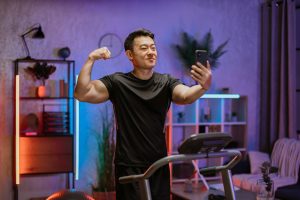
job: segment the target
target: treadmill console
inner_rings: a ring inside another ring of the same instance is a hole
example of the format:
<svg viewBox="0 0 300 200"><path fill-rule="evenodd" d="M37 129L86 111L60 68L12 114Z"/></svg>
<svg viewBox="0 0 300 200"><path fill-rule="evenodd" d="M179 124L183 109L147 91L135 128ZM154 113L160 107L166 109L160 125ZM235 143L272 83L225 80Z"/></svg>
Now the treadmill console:
<svg viewBox="0 0 300 200"><path fill-rule="evenodd" d="M183 143L179 146L178 151L181 154L191 154L202 153L217 152L224 148L232 139L231 135L227 133L200 133L198 134L194 134L182 142Z"/></svg>

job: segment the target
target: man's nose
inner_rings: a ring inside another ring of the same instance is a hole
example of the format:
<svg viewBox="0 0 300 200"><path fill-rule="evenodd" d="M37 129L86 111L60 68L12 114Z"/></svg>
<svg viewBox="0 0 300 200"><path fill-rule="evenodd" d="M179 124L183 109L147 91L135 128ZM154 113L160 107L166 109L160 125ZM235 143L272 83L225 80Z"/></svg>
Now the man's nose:
<svg viewBox="0 0 300 200"><path fill-rule="evenodd" d="M156 51L150 48L147 53L149 55L154 56L156 52Z"/></svg>

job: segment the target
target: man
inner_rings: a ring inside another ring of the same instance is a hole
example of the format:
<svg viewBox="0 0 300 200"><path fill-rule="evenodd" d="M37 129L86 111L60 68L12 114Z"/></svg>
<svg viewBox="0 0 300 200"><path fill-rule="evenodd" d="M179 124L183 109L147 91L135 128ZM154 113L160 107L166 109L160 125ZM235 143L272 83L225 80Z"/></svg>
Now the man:
<svg viewBox="0 0 300 200"><path fill-rule="evenodd" d="M179 104L189 104L193 102L203 95L210 86L211 82L211 71L209 63L207 63L207 68L199 63L192 66L191 73L191 78L195 80L198 84L191 87L185 86L178 80L166 74L160 74L153 71L157 60L157 52L154 40L154 34L147 30L142 29L130 33L126 39L124 45L127 57L133 63L133 71L126 73L115 73L104 77L98 80L91 80L91 73L94 62L101 59L105 60L110 58L110 51L105 47L95 50L91 52L79 75L78 81L75 90L74 95L78 100L93 103L101 103L109 100L113 103L117 126L117 141L115 159L116 193L117 199L128 200L140 199L138 184L122 184L118 183L118 177L134 174L141 174L155 161L167 155L164 128L165 119L171 102ZM149 180L153 200L154 199L166 200L170 198L169 169L167 165L156 172Z"/></svg>

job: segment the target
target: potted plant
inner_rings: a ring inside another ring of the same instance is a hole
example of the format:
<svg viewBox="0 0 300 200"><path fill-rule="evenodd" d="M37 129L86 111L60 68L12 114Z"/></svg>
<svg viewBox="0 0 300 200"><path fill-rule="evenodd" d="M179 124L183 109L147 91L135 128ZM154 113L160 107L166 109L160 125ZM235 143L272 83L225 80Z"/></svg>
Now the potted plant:
<svg viewBox="0 0 300 200"><path fill-rule="evenodd" d="M37 96L40 97L45 97L49 95L49 91L47 89L45 85L45 82L49 77L52 74L56 71L56 67L53 65L47 65L47 63L45 62L41 62L43 63L36 62L33 67L27 67L26 70L29 73L36 79L39 80L41 80L42 84L43 85L38 86L37 91Z"/></svg>
<svg viewBox="0 0 300 200"><path fill-rule="evenodd" d="M262 175L262 179L259 179L257 182L257 199L264 200L273 200L274 198L274 183L271 178L270 175L271 173L275 173L279 170L277 169L279 168L271 166L270 162L264 162L260 168L261 168Z"/></svg>
<svg viewBox="0 0 300 200"><path fill-rule="evenodd" d="M213 48L213 37L211 33L211 31L209 31L209 32L205 34L203 38L198 41L197 39L190 35L186 32L182 32L182 44L177 44L175 45L175 49L179 57L182 61L187 71L189 71L191 66L196 63L195 62L195 50L205 50L208 52L209 56L209 61L212 68L213 69L218 67L219 63L218 59L227 51L224 49L228 42L228 40L219 45L214 51Z"/></svg>
<svg viewBox="0 0 300 200"><path fill-rule="evenodd" d="M101 112L101 129L100 133L96 134L98 149L98 153L96 165L97 169L97 184L93 188L93 195L96 200L115 200L115 190L114 167L114 163L115 141L115 133L114 114L109 113L107 105L104 112Z"/></svg>

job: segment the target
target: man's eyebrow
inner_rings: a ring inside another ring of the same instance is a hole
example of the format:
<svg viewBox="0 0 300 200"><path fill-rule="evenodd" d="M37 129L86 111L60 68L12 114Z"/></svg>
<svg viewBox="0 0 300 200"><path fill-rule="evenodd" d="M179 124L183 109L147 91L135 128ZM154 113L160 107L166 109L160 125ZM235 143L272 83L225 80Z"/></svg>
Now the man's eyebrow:
<svg viewBox="0 0 300 200"><path fill-rule="evenodd" d="M154 42L153 44L142 44L139 46L155 46Z"/></svg>

